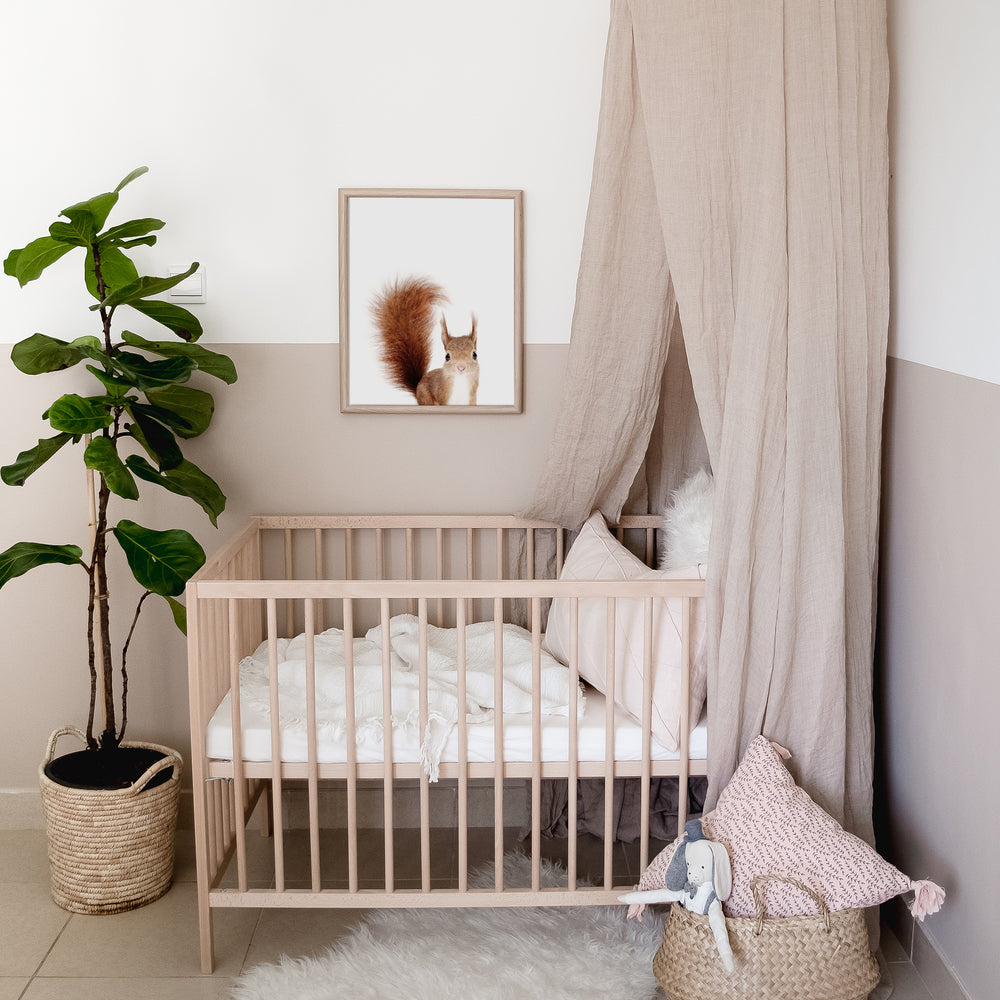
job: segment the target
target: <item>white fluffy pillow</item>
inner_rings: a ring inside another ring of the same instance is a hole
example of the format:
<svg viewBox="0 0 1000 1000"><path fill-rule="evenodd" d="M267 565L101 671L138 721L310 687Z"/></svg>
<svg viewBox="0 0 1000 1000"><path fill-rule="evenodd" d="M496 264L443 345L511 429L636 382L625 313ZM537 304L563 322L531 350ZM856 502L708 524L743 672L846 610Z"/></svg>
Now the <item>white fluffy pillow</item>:
<svg viewBox="0 0 1000 1000"><path fill-rule="evenodd" d="M707 563L711 530L714 494L714 478L708 471L701 469L688 478L673 494L671 502L664 511L664 528L660 543L659 566L661 570L679 569Z"/></svg>
<svg viewBox="0 0 1000 1000"><path fill-rule="evenodd" d="M680 730L681 666L681 598L669 598L654 602L653 657L656 667L653 679L652 732L657 741L670 750L678 749ZM598 511L583 526L566 557L560 579L583 580L671 579L697 576L697 566L690 572L664 572L650 569L612 535ZM642 599L619 599L616 603L615 636L615 701L641 723L643 711L644 608ZM606 600L598 598L579 601L578 669L581 677L606 695ZM695 601L692 616L692 639L694 655L691 683L690 725L697 722L706 694L705 625L704 599ZM548 650L564 663L569 663L571 600L563 597L552 601L545 635Z"/></svg>

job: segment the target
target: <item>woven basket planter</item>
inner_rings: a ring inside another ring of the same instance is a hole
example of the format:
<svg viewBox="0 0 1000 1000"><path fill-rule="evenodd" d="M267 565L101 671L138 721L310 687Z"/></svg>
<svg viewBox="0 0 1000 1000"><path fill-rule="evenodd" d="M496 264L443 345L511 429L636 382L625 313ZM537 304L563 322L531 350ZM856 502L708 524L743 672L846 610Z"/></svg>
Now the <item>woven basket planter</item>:
<svg viewBox="0 0 1000 1000"><path fill-rule="evenodd" d="M117 913L143 906L165 894L173 878L174 849L182 760L175 750L155 744L123 741L122 747L142 747L166 755L151 767L130 787L121 789L83 789L68 787L48 778L44 767L53 760L57 738L68 733L86 739L78 728L68 727L52 733L45 758L39 769L42 803L46 821L52 897L58 906L73 912L95 914ZM172 766L174 772L167 781L152 788L146 788L155 775Z"/></svg>
<svg viewBox="0 0 1000 1000"><path fill-rule="evenodd" d="M736 967L728 976L722 966L708 917L691 913L679 905L671 905L664 927L663 941L653 960L654 974L669 1000L864 1000L881 979L877 962L870 951L863 909L847 909L831 913L815 892L796 880L781 878L810 895L821 909L818 915L765 919L762 884L774 875L756 878L753 884L757 917L725 918Z"/></svg>

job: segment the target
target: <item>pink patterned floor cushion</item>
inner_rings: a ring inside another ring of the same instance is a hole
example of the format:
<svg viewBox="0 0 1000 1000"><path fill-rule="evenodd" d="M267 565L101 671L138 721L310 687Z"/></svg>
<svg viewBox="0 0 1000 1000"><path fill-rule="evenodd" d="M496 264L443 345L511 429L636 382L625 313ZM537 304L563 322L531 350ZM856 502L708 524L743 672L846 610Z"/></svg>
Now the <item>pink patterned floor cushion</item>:
<svg viewBox="0 0 1000 1000"><path fill-rule="evenodd" d="M715 810L702 817L705 837L723 843L729 852L733 875L732 894L724 906L728 916L752 916L756 912L750 884L759 873L791 876L809 886L823 898L831 911L876 905L913 888L917 894L916 916L937 911L945 894L931 882L913 882L859 838L849 833L796 785L784 765L778 747L760 735L751 742L733 778L721 794ZM770 882L765 893L766 915L776 917L810 914L818 910L812 898L786 883ZM663 888L665 871L679 841L674 842L652 861L640 882L640 889Z"/></svg>

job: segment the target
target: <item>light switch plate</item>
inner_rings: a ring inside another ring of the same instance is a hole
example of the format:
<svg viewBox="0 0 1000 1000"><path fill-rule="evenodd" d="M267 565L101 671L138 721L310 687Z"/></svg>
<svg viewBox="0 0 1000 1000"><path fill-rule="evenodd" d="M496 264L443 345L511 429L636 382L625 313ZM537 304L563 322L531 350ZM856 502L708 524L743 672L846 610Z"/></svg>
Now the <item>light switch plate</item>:
<svg viewBox="0 0 1000 1000"><path fill-rule="evenodd" d="M191 276L168 290L169 298L178 304L193 303L202 303L206 302L205 291L205 271L204 266L200 266ZM170 277L185 272L189 265L170 265L167 270Z"/></svg>

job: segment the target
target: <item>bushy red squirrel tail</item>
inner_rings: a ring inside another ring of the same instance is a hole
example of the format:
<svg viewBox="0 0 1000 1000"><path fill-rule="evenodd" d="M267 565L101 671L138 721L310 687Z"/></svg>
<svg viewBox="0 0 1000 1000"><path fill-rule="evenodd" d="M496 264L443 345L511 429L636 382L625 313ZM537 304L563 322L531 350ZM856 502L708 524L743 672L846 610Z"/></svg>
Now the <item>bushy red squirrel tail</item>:
<svg viewBox="0 0 1000 1000"><path fill-rule="evenodd" d="M398 387L415 394L418 385L430 367L432 353L431 340L435 324L435 307L448 301L441 287L424 278L410 277L389 283L373 297L371 309L381 343L380 359L388 379Z"/></svg>

